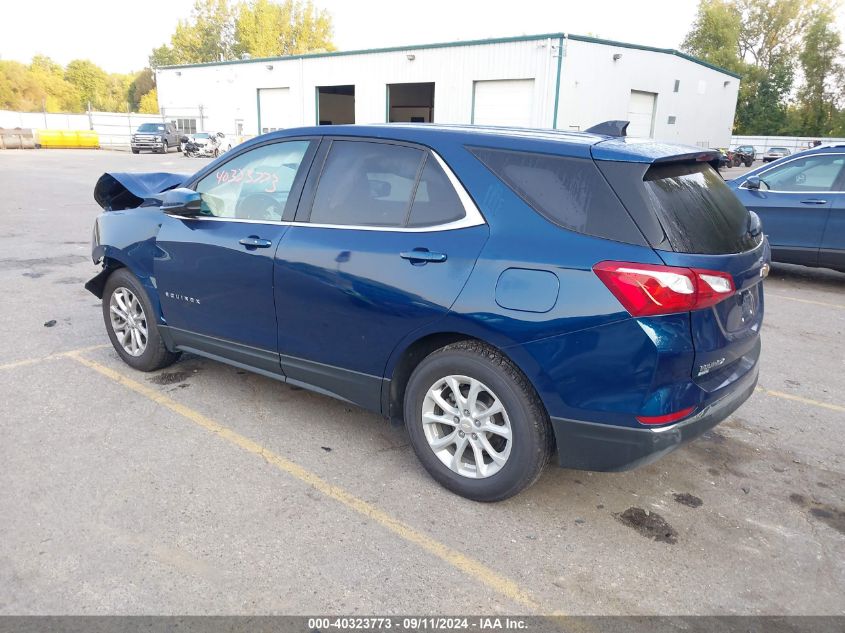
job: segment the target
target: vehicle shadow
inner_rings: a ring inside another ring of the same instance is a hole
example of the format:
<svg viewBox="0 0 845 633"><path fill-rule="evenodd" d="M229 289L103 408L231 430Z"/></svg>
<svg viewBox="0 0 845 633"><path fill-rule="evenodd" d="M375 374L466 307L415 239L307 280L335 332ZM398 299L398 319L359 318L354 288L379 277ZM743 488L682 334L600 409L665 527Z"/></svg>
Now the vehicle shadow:
<svg viewBox="0 0 845 633"><path fill-rule="evenodd" d="M773 263L769 279L780 281L795 285L805 285L809 284L820 289L832 289L840 291L845 287L845 273L825 268L814 268L797 265L781 263Z"/></svg>

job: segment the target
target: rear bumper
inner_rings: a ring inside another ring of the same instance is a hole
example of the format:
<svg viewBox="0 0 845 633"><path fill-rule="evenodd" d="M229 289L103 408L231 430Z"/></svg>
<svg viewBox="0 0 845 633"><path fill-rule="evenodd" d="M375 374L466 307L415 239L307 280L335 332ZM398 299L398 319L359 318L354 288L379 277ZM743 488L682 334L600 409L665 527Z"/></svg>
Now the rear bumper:
<svg viewBox="0 0 845 633"><path fill-rule="evenodd" d="M757 365L727 389L728 393L707 404L700 412L689 418L673 425L655 428L635 428L557 418L551 419L557 441L559 465L568 468L599 471L624 471L651 463L714 427L730 415L753 394L758 378L759 369Z"/></svg>

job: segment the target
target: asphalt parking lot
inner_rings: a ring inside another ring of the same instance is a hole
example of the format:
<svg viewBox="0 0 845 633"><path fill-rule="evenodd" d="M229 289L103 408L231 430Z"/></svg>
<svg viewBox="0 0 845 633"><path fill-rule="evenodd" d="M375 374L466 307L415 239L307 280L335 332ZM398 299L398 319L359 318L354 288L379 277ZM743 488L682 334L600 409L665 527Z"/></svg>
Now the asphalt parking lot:
<svg viewBox="0 0 845 633"><path fill-rule="evenodd" d="M766 283L766 315L760 388L748 403L714 431L649 467L629 473L603 474L549 468L533 488L505 502L489 505L468 502L441 489L419 466L402 429L346 404L223 365L189 356L162 372L144 375L125 366L107 344L98 300L81 287L96 271L89 257L91 225L99 210L90 193L102 171L194 171L205 161L168 155L46 150L0 152L0 595L0 614L455 614L464 613L663 614L845 614L845 274L778 265Z"/></svg>

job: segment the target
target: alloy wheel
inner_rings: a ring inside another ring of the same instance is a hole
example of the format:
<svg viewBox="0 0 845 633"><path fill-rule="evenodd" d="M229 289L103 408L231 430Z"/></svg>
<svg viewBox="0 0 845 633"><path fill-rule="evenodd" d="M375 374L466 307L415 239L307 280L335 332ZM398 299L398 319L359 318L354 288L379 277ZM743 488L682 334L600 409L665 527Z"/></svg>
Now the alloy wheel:
<svg viewBox="0 0 845 633"><path fill-rule="evenodd" d="M431 449L444 465L454 472L465 477L477 479L489 477L500 471L505 465L511 452L512 441L512 427L503 403L491 389L476 379L467 376L451 375L437 381L427 392L422 407L422 420L425 436Z"/></svg>
<svg viewBox="0 0 845 633"><path fill-rule="evenodd" d="M120 345L127 354L137 357L143 354L147 346L148 338L148 331L147 320L141 303L131 290L125 287L117 287L112 294L109 303L110 323Z"/></svg>

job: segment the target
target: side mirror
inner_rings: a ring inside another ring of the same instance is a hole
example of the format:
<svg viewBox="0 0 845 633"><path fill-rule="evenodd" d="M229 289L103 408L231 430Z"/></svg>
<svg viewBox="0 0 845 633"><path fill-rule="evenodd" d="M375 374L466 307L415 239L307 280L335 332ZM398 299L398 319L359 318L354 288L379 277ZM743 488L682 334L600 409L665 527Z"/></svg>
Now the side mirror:
<svg viewBox="0 0 845 633"><path fill-rule="evenodd" d="M744 183L747 189L752 190L759 190L761 187L761 181L759 177L755 176L751 176Z"/></svg>
<svg viewBox="0 0 845 633"><path fill-rule="evenodd" d="M192 189L184 188L177 188L164 192L162 199L162 204L161 209L165 214L189 217L194 217L199 215L201 210L201 195Z"/></svg>

